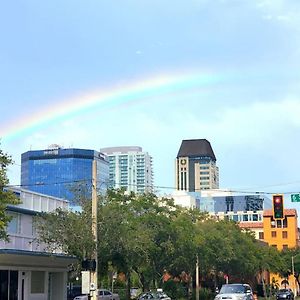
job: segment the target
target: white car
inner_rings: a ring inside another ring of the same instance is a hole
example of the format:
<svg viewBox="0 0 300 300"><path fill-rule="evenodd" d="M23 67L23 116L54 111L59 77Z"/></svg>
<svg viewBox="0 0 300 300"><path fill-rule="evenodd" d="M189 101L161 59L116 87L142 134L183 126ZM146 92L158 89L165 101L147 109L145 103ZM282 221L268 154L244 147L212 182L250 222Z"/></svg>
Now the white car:
<svg viewBox="0 0 300 300"><path fill-rule="evenodd" d="M139 300L171 300L171 298L163 292L161 291L150 291L145 293L144 293L139 296L138 299Z"/></svg>
<svg viewBox="0 0 300 300"><path fill-rule="evenodd" d="M108 290L104 289L100 289L99 291L98 289L98 294L97 299L102 300L120 300L120 298L118 294L113 293ZM72 300L88 300L88 295L79 295L81 296L77 296Z"/></svg>
<svg viewBox="0 0 300 300"><path fill-rule="evenodd" d="M216 296L214 300L222 300L226 299L237 300L253 300L253 295L251 287L247 284L224 284L221 289L219 293Z"/></svg>

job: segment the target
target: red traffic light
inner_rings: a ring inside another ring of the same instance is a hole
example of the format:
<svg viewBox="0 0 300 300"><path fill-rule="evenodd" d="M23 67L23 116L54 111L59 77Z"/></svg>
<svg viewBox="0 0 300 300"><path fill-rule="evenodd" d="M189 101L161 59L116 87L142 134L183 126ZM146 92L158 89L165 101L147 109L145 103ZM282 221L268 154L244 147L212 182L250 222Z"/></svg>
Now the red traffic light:
<svg viewBox="0 0 300 300"><path fill-rule="evenodd" d="M278 204L282 202L282 198L277 196L274 197L274 201L277 205Z"/></svg>
<svg viewBox="0 0 300 300"><path fill-rule="evenodd" d="M273 195L273 215L274 219L283 219L284 217L283 199L283 195Z"/></svg>

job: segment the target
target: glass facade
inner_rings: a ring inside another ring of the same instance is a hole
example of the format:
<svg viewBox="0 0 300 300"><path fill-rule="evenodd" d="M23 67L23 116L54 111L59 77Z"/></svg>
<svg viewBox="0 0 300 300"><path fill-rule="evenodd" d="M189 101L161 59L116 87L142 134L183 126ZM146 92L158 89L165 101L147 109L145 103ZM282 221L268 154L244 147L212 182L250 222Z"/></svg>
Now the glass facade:
<svg viewBox="0 0 300 300"><path fill-rule="evenodd" d="M104 148L99 150L106 154L109 158L109 186L117 189L122 188L128 191L132 191L137 193L152 192L153 190L153 181L152 158L147 152L143 152L141 147L130 146L132 147L118 147Z"/></svg>
<svg viewBox="0 0 300 300"><path fill-rule="evenodd" d="M102 190L107 188L109 172L109 163L102 153L92 150L78 149L70 148L66 149L60 148L41 150L29 151L22 154L21 163L21 185L26 189L43 194L65 199L72 200L77 196L91 197L92 165L94 158L97 162L97 187Z"/></svg>
<svg viewBox="0 0 300 300"><path fill-rule="evenodd" d="M231 196L215 196L201 197L200 204L200 210L205 211L212 213L216 213L221 212L225 213L241 211L247 212L248 211L253 211L253 212L262 210L270 208L270 202L267 197L263 197L259 195L233 195ZM250 221L255 221L259 218L255 213L252 220L252 216ZM239 220L237 221L249 221L245 219ZM233 219L234 221L237 217L233 215ZM247 216L244 217L247 218Z"/></svg>
<svg viewBox="0 0 300 300"><path fill-rule="evenodd" d="M6 270L0 270L0 299L18 300L18 271Z"/></svg>

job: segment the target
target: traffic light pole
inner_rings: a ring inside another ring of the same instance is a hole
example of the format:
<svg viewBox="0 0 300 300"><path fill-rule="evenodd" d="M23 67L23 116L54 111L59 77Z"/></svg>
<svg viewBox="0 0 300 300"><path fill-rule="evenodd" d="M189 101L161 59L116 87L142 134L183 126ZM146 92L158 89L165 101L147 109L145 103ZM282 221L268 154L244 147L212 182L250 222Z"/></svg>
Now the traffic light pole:
<svg viewBox="0 0 300 300"><path fill-rule="evenodd" d="M98 257L97 246L98 242L97 229L97 163L95 159L93 160L92 171L92 231L94 239L95 244L95 248L92 257L95 261L95 270L91 270L91 283L93 284L93 288L91 288L91 300L96 300L97 298L98 282L98 262L97 255Z"/></svg>

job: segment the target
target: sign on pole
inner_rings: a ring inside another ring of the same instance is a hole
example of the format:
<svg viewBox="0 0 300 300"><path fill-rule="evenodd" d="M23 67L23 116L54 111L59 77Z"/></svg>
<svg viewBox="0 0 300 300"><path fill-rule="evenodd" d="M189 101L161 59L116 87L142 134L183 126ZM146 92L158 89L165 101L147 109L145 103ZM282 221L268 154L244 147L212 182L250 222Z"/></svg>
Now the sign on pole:
<svg viewBox="0 0 300 300"><path fill-rule="evenodd" d="M291 202L300 202L300 194L291 194Z"/></svg>
<svg viewBox="0 0 300 300"><path fill-rule="evenodd" d="M90 292L90 271L81 271L82 277L82 294L89 294Z"/></svg>

